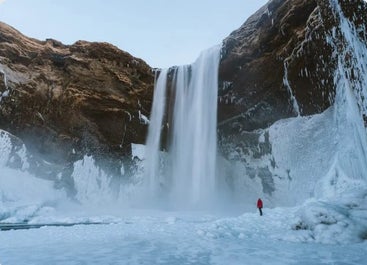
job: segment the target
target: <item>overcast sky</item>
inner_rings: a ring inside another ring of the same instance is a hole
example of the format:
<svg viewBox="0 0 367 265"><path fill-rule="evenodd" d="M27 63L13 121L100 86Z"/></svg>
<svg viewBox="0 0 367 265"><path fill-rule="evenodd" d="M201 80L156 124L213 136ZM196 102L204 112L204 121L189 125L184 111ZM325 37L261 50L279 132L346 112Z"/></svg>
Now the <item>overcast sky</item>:
<svg viewBox="0 0 367 265"><path fill-rule="evenodd" d="M247 18L262 6L268 0L0 0L0 20L14 27L28 36L42 40L52 38L59 40L66 44L71 44L78 40L99 41L109 42L130 53L134 56L141 58L153 67L165 67L190 63L194 61L201 51L219 43L234 30L243 24Z"/></svg>

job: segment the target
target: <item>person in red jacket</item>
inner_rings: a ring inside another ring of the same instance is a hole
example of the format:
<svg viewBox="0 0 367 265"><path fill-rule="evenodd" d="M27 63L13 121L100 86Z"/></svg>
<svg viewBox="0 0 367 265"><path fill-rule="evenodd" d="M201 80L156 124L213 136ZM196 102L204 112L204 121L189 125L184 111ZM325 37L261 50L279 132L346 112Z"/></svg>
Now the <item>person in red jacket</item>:
<svg viewBox="0 0 367 265"><path fill-rule="evenodd" d="M257 202L257 208L259 209L260 215L260 216L264 215L262 213L263 203L261 199L259 198Z"/></svg>

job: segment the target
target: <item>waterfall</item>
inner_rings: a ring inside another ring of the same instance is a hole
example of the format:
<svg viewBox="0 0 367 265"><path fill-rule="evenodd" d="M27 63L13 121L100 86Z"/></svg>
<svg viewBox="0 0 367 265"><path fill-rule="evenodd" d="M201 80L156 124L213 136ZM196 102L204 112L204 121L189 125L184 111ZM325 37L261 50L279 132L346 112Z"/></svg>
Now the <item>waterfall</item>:
<svg viewBox="0 0 367 265"><path fill-rule="evenodd" d="M149 194L154 196L159 191L160 161L160 154L161 138L163 118L165 109L166 94L167 80L168 70L164 68L160 73L158 78L156 77L153 102L146 146L145 164L144 166L145 170L144 175L148 190Z"/></svg>
<svg viewBox="0 0 367 265"><path fill-rule="evenodd" d="M218 71L220 54L220 47L216 46L202 53L196 61L190 65L180 66L170 71L166 70L162 71L156 82L154 100L147 144L145 175L149 180L151 192L153 187L153 192L164 192L157 187L164 183L171 202L182 207L191 207L206 204L212 201L216 186L216 172L217 138L216 134L217 118ZM165 102L171 102L167 109L173 112L167 114L169 126L167 134L168 142L167 165L162 168L159 157L161 133L163 129ZM166 100L167 75L172 72L170 91L171 99Z"/></svg>
<svg viewBox="0 0 367 265"><path fill-rule="evenodd" d="M170 150L170 158L172 162L172 167L171 172L173 188L173 194L175 198L180 204L187 203L192 204L203 203L211 201L215 190L215 177L217 138L216 134L217 120L217 99L218 81L219 47L215 47L201 54L197 61L189 67L185 66L179 67L175 73L175 77L176 85L175 90L176 94L174 106L172 144Z"/></svg>

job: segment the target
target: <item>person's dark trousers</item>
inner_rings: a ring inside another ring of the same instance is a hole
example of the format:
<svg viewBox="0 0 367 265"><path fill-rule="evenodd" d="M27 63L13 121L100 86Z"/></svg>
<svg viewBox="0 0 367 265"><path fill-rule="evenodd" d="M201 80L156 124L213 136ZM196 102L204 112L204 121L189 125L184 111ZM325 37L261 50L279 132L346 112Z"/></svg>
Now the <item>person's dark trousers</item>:
<svg viewBox="0 0 367 265"><path fill-rule="evenodd" d="M258 208L260 213L260 217L261 216L263 215L262 210L262 208Z"/></svg>

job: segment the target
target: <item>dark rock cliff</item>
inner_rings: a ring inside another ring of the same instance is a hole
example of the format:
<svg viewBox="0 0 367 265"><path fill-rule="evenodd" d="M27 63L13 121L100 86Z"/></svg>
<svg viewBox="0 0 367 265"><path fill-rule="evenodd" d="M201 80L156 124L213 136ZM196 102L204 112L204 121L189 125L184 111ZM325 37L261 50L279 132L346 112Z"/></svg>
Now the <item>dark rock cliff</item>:
<svg viewBox="0 0 367 265"><path fill-rule="evenodd" d="M80 158L86 154L117 160L130 153L130 143L144 143L147 126L144 122L141 115L149 116L153 92L154 74L149 66L143 61L138 59L108 43L93 43L80 40L72 45L64 45L56 40L50 39L39 41L25 36L4 23L0 23L0 128L10 132L23 140L29 150L37 156L50 162L58 164L68 164Z"/></svg>
<svg viewBox="0 0 367 265"><path fill-rule="evenodd" d="M237 30L224 40L223 49L223 56L220 68L220 78L223 83L220 93L219 114L219 126L225 130L229 130L234 124L241 124L243 130L252 130L267 127L275 121L284 118L299 115L307 115L319 113L328 108L333 101L334 94L333 73L335 65L332 48L328 42L327 37L337 22L330 6L329 0L272 0L253 15ZM367 16L365 3L361 0L350 1L343 0L339 1L345 14L355 26L361 30L361 38L365 38Z"/></svg>
<svg viewBox="0 0 367 265"><path fill-rule="evenodd" d="M330 36L338 35L339 19L332 5L340 5L343 14L357 31L362 41L367 44L367 3L361 0L271 0L246 21L243 25L224 40L220 70L221 87L219 91L218 122L220 145L221 151L225 158L234 161L240 161L246 168L246 173L250 178L259 177L265 192L271 194L274 188L270 169L266 166L257 167L253 162L263 159L271 159L271 144L266 136L260 143L259 138L269 126L280 119L292 117L299 115L310 115L322 112L334 103L335 95L334 75L336 67L336 57L338 53L330 42ZM341 37L338 46L343 47L343 41ZM356 71L355 76L350 78L358 79ZM351 60L346 56L345 61Z"/></svg>

